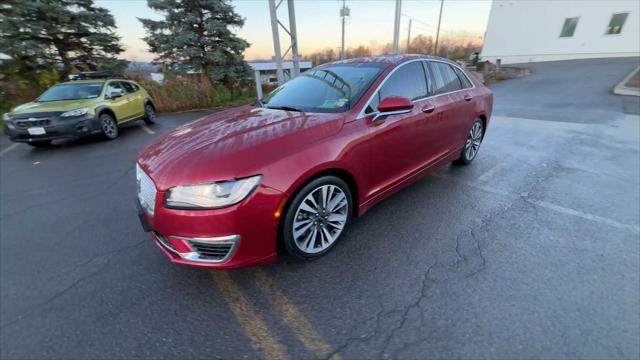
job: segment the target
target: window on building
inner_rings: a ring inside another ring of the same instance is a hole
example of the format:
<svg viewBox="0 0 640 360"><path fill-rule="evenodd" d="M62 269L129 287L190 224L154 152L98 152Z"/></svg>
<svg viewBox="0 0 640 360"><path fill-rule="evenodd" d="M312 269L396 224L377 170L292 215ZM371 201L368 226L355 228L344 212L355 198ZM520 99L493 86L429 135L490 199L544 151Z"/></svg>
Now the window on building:
<svg viewBox="0 0 640 360"><path fill-rule="evenodd" d="M628 13L616 13L618 14L613 14L613 15L608 26L606 34L620 34L624 25L625 22L628 16Z"/></svg>
<svg viewBox="0 0 640 360"><path fill-rule="evenodd" d="M579 17L574 17L570 18L566 18L561 32L560 37L572 37L574 34L578 23Z"/></svg>

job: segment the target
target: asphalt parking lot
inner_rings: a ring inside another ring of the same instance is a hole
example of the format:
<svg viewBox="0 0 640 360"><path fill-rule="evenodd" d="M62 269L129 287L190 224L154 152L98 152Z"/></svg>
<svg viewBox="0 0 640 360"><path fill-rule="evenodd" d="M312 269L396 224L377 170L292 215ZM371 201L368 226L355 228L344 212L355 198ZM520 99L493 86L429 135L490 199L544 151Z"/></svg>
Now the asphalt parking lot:
<svg viewBox="0 0 640 360"><path fill-rule="evenodd" d="M611 89L639 63L639 58L571 61L531 65L532 75L495 84L495 113L477 159L468 167L447 166L378 205L353 223L352 228L330 254L313 262L300 262L284 257L269 266L216 273L172 265L141 228L135 213L135 161L138 151L159 134L205 114L199 113L164 115L149 129L134 123L125 127L116 141L82 140L42 150L0 139L0 354L2 358L356 358L640 358L640 133L639 98L612 95Z"/></svg>

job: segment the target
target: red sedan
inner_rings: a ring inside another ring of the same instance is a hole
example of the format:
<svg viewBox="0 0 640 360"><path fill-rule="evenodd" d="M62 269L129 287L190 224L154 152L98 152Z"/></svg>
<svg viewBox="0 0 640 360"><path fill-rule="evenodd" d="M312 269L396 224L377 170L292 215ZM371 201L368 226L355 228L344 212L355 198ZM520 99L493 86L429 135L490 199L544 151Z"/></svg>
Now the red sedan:
<svg viewBox="0 0 640 360"><path fill-rule="evenodd" d="M476 157L490 118L492 107L492 92L457 64L441 58L409 55L355 59L331 63L314 68L289 81L272 92L258 105L241 107L212 114L200 120L180 127L159 138L141 153L137 166L139 216L145 229L174 263L222 269L265 263L275 260L279 241L291 255L303 258L318 257L328 252L347 229L352 218L364 214L371 206L450 161L467 165Z"/></svg>

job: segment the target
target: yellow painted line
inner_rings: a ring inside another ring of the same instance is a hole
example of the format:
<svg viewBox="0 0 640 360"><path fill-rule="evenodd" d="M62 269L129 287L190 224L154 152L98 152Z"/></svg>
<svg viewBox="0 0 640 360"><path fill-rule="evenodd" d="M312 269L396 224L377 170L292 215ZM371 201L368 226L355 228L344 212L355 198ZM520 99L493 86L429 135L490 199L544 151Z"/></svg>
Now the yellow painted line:
<svg viewBox="0 0 640 360"><path fill-rule="evenodd" d="M311 353L313 358L325 358L331 354L332 348L315 329L309 320L307 320L297 307L276 287L266 273L261 269L255 269L254 273L258 287L280 314L286 325L292 329L295 335L304 346ZM340 359L339 355L335 354L332 359L336 360Z"/></svg>
<svg viewBox="0 0 640 360"><path fill-rule="evenodd" d="M212 277L216 282L222 293L228 305L231 309L242 328L245 335L249 338L253 348L265 359L287 359L283 346L272 336L266 324L254 308L245 297L226 272L211 272Z"/></svg>
<svg viewBox="0 0 640 360"><path fill-rule="evenodd" d="M19 144L17 143L15 143L0 151L0 156L1 156L16 148Z"/></svg>
<svg viewBox="0 0 640 360"><path fill-rule="evenodd" d="M156 133L147 126L143 124L140 124L140 127L146 132L151 135L155 134Z"/></svg>

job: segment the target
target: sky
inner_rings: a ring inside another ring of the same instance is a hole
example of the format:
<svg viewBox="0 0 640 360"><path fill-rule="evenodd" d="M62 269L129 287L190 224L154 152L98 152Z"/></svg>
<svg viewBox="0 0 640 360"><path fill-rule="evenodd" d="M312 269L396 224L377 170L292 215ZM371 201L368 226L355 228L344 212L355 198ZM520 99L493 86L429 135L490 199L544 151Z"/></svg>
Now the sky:
<svg viewBox="0 0 640 360"><path fill-rule="evenodd" d="M338 14L343 1L333 0L296 0L295 4L299 49L302 55L326 48L333 48L337 53L341 40L341 22ZM346 5L350 8L351 16L347 18L345 44L347 48L362 45L377 48L392 41L393 36L395 0L346 0ZM142 39L146 33L137 18L161 19L162 15L147 7L146 0L97 0L96 4L111 11L116 21L117 31L126 50L120 57L128 60L145 61L152 61L155 55L148 52L146 43ZM487 24L492 0L444 0L441 30L441 37L463 38L476 41L483 37ZM244 27L233 30L241 37L248 41L251 45L245 52L246 60L269 59L273 56L273 44L267 0L233 0L233 4L237 13L246 19ZM412 19L411 36L422 35L435 35L440 4L440 0L403 0L400 35L401 45L406 44L409 20ZM288 21L285 0L278 10L279 19L288 27ZM290 44L285 32L280 29L281 46L283 53Z"/></svg>

